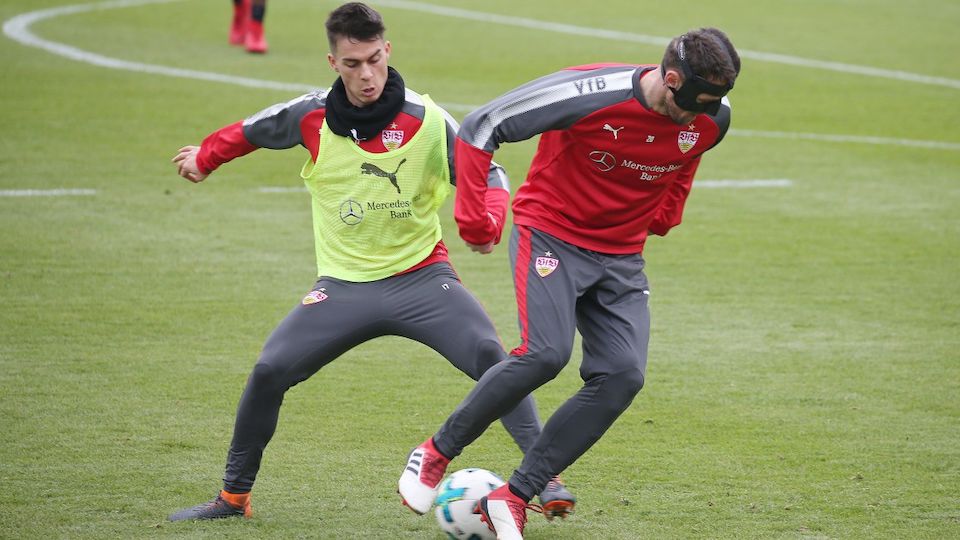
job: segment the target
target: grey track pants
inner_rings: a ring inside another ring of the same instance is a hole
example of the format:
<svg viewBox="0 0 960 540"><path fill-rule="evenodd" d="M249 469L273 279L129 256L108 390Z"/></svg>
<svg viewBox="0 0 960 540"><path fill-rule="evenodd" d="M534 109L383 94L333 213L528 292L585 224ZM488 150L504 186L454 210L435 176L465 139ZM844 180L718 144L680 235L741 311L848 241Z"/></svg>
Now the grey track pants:
<svg viewBox="0 0 960 540"><path fill-rule="evenodd" d="M516 226L511 236L510 253L513 265L522 343L511 353L512 358L488 370L433 438L438 449L451 457L458 455L494 421L537 388L556 377L570 359L576 329L582 334L583 358L579 373L585 384L555 412L545 425L541 434L511 477L510 483L530 498L541 492L551 478L564 470L590 448L626 409L643 386L646 366L650 323L648 303L649 290L641 255L607 255L580 248L528 227Z"/></svg>
<svg viewBox="0 0 960 540"><path fill-rule="evenodd" d="M395 335L418 341L434 349L461 371L475 380L491 367L508 358L491 322L474 296L463 287L452 268L447 263L438 263L407 273L373 282L356 283L321 277L310 296L294 308L270 335L251 374L239 403L224 479L224 489L238 494L252 490L264 450L275 431L284 394L291 387L309 378L326 365L357 345L380 336ZM503 418L504 425L523 451L529 450L541 430L532 398L527 396Z"/></svg>

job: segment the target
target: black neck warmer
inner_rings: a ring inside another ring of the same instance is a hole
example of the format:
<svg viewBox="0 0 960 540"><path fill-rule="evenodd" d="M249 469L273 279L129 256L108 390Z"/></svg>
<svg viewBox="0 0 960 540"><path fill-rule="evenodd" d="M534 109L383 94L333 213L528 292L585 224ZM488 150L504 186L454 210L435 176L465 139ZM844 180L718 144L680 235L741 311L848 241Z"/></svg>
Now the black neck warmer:
<svg viewBox="0 0 960 540"><path fill-rule="evenodd" d="M356 107L348 100L342 79L338 77L327 96L326 103L326 121L331 131L338 135L352 138L357 141L368 140L388 126L401 111L405 102L405 84L399 73L393 67L388 67L388 77L383 91L379 99L372 104L364 107Z"/></svg>

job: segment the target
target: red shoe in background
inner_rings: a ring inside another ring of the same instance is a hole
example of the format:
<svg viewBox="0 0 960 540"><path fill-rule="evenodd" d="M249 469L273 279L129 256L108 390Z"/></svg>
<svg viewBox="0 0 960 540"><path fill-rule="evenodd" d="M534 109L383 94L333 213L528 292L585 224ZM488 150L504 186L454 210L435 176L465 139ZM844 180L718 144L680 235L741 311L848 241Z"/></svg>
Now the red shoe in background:
<svg viewBox="0 0 960 540"><path fill-rule="evenodd" d="M247 25L250 18L251 5L250 0L244 0L234 6L234 12L228 40L231 45L244 45L247 31Z"/></svg>
<svg viewBox="0 0 960 540"><path fill-rule="evenodd" d="M247 25L247 30L244 44L247 52L252 53L262 54L267 52L268 46L264 36L263 22L250 20Z"/></svg>

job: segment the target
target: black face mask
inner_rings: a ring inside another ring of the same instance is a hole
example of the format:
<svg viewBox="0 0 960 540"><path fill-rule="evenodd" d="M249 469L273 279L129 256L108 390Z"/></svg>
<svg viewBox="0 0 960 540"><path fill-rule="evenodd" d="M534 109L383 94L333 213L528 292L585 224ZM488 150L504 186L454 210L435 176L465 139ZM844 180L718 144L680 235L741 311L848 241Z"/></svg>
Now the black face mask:
<svg viewBox="0 0 960 540"><path fill-rule="evenodd" d="M675 103L682 109L691 112L715 115L719 112L720 100L708 102L698 102L697 97L703 93L722 98L733 88L733 84L719 85L714 84L694 73L686 59L685 54L683 40L678 41L677 50L681 66L685 79L679 89L668 87L673 94ZM665 78L665 66L661 66L661 73Z"/></svg>

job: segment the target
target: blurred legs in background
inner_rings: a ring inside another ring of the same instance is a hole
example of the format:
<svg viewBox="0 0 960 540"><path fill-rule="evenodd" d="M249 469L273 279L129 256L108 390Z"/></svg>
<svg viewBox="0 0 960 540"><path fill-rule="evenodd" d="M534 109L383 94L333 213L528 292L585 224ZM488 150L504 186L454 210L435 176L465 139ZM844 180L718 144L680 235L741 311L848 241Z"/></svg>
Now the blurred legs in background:
<svg viewBox="0 0 960 540"><path fill-rule="evenodd" d="M229 35L229 43L233 45L244 46L249 53L267 53L268 46L264 36L263 22L265 14L265 0L233 0L234 8L233 18Z"/></svg>

